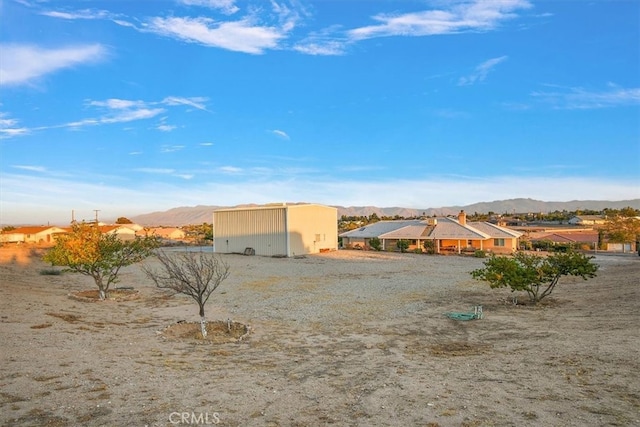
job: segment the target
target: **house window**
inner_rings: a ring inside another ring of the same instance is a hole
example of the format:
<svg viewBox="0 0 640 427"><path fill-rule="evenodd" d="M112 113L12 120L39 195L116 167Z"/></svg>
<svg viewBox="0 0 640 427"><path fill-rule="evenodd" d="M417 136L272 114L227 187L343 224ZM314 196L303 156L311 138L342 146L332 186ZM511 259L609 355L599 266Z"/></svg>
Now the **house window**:
<svg viewBox="0 0 640 427"><path fill-rule="evenodd" d="M505 239L494 239L494 246L499 247L504 247L505 245Z"/></svg>

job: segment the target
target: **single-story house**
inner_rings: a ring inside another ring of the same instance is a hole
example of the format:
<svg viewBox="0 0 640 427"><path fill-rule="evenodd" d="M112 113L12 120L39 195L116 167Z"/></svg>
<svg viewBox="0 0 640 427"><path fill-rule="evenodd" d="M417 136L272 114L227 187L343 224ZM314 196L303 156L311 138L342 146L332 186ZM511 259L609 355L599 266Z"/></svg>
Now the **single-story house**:
<svg viewBox="0 0 640 427"><path fill-rule="evenodd" d="M542 242L546 241L555 244L585 245L593 249L597 248L599 240L599 232L592 230L584 230L586 231L564 232L560 231L556 232L543 232L531 233L529 241L534 242Z"/></svg>
<svg viewBox="0 0 640 427"><path fill-rule="evenodd" d="M127 224L116 224L114 225L105 225L99 226L100 232L104 234L116 234L120 240L134 240L136 237L136 230Z"/></svg>
<svg viewBox="0 0 640 427"><path fill-rule="evenodd" d="M186 235L185 231L179 228L175 227L153 227L151 228L142 230L137 232L138 235L154 235L162 239L169 240L181 240L185 239Z"/></svg>
<svg viewBox="0 0 640 427"><path fill-rule="evenodd" d="M471 250L481 250L499 253L511 253L518 249L518 239L522 236L520 232L486 222L467 222L465 212L461 211L457 219L447 217L431 218L424 220L381 221L340 234L344 247L369 247L370 240L375 237L381 241L383 250L395 248L398 240L409 240L409 250L418 249L423 249L425 241L433 241L433 247L436 253L451 252L459 253Z"/></svg>
<svg viewBox="0 0 640 427"><path fill-rule="evenodd" d="M574 225L591 225L606 224L606 219L601 215L578 215L569 219L568 223Z"/></svg>
<svg viewBox="0 0 640 427"><path fill-rule="evenodd" d="M66 232L66 230L62 228L54 226L29 226L27 227L20 227L12 230L4 231L0 234L0 243L23 243L46 244L53 244L55 241L55 236Z"/></svg>
<svg viewBox="0 0 640 427"><path fill-rule="evenodd" d="M214 210L213 217L214 251L218 253L248 253L265 256L281 256L290 257L333 250L337 250L337 208L315 204L291 204L281 203L247 207L242 207Z"/></svg>

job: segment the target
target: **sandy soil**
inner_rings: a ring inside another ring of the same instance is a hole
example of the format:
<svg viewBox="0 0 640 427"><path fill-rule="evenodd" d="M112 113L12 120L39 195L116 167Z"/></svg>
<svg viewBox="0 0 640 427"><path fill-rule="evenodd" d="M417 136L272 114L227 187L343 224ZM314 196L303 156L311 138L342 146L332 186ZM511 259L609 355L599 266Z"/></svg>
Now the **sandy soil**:
<svg viewBox="0 0 640 427"><path fill-rule="evenodd" d="M70 299L69 292L92 288L91 279L76 274L47 275L37 252L0 248L0 423L9 426L160 426L183 425L266 426L608 426L640 425L640 259L637 255L597 256L602 268L597 278L587 281L570 278L561 283L548 303L537 307L513 305L509 290L494 290L471 279L468 272L480 266L483 260L456 256L430 256L343 251L296 259L278 259L232 255L222 257L231 267L231 276L213 295L206 314L212 320L231 320L251 325L252 333L240 343L212 344L167 337L160 331L178 321L197 321L197 306L184 296L172 296L153 287L137 265L124 269L120 285L139 289L141 297L132 301L88 303ZM442 314L449 311L469 311L474 305L483 305L485 319L465 322L452 320Z"/></svg>

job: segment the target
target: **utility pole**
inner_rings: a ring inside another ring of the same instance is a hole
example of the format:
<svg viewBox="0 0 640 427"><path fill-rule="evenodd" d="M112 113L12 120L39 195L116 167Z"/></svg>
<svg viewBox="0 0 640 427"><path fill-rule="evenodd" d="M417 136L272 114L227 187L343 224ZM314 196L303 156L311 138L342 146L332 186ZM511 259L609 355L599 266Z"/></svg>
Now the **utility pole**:
<svg viewBox="0 0 640 427"><path fill-rule="evenodd" d="M101 210L94 210L95 214L95 222L97 226L98 224L98 212Z"/></svg>

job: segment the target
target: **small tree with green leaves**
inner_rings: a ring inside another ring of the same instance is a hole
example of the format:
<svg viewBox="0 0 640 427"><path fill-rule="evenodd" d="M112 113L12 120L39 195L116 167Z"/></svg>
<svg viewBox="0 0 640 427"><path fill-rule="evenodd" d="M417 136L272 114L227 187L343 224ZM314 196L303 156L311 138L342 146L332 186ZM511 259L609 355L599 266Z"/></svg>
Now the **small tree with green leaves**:
<svg viewBox="0 0 640 427"><path fill-rule="evenodd" d="M407 251L410 245L410 243L409 241L404 239L397 240L396 247L403 253Z"/></svg>
<svg viewBox="0 0 640 427"><path fill-rule="evenodd" d="M229 265L211 253L186 251L172 254L160 251L155 254L162 268L156 270L148 266L143 266L143 272L160 288L169 289L175 292L189 296L198 303L202 337L207 337L205 310L205 305L213 292L229 275Z"/></svg>
<svg viewBox="0 0 640 427"><path fill-rule="evenodd" d="M436 252L436 245L435 240L425 240L423 244L424 249L427 254L435 254Z"/></svg>
<svg viewBox="0 0 640 427"><path fill-rule="evenodd" d="M103 300L108 297L110 285L117 283L119 273L121 268L143 260L150 255L158 245L158 239L153 236L137 237L133 240L123 241L115 233L111 234L102 233L99 227L94 224L77 223L72 225L71 232L57 236L55 246L44 255L43 260L52 264L67 267L63 270L82 274L92 277L99 291L99 298Z"/></svg>
<svg viewBox="0 0 640 427"><path fill-rule="evenodd" d="M535 304L553 292L561 277L566 276L579 276L586 280L595 277L598 269L598 265L591 263L592 258L580 253L571 251L564 253L556 253L547 257L543 257L520 252L512 256L492 256L484 262L484 268L474 270L470 273L475 279L488 282L491 288L509 287L513 291L525 291L528 295L531 302Z"/></svg>
<svg viewBox="0 0 640 427"><path fill-rule="evenodd" d="M381 241L378 237L374 237L369 240L369 246L373 249L377 251L379 251L382 249L382 245Z"/></svg>

